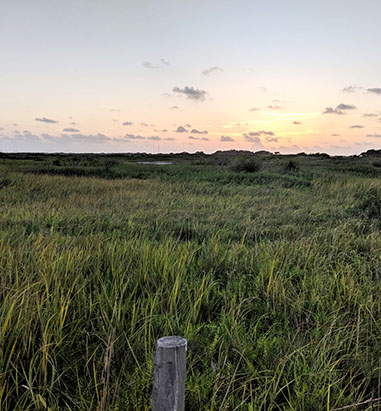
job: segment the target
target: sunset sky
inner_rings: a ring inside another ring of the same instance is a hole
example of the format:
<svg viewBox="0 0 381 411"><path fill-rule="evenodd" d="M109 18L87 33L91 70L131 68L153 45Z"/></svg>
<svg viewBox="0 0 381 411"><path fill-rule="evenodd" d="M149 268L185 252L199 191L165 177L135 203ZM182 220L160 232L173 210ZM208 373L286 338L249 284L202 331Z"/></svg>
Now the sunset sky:
<svg viewBox="0 0 381 411"><path fill-rule="evenodd" d="M1 0L0 8L0 151L131 152L158 152L203 151L209 153L217 150L236 149L278 151L282 153L325 152L332 154L355 154L371 148L381 149L381 0L261 0L159 0Z"/></svg>

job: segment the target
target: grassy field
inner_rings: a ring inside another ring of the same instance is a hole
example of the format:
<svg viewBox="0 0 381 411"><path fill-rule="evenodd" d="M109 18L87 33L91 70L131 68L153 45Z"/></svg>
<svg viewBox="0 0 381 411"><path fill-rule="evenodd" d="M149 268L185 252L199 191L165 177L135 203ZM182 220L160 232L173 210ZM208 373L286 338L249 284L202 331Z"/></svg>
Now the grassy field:
<svg viewBox="0 0 381 411"><path fill-rule="evenodd" d="M126 155L1 155L0 162L0 410L148 410L150 406L153 352L157 338L166 335L180 335L188 339L186 410L329 410L381 397L381 280L381 160L360 157L332 158L325 156L251 156L246 153L221 153L211 156L195 155L160 156ZM173 165L142 165L137 161L173 161ZM377 402L353 409L371 409Z"/></svg>

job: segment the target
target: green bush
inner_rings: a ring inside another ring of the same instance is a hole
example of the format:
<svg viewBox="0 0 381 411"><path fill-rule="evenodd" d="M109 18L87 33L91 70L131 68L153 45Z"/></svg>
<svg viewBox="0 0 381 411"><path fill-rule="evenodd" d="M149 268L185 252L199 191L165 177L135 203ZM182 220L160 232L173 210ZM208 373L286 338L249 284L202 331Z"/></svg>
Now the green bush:
<svg viewBox="0 0 381 411"><path fill-rule="evenodd" d="M253 173L259 171L261 168L261 164L256 160L252 158L253 159L248 159L241 161L238 162L232 165L231 169L236 172L242 172Z"/></svg>

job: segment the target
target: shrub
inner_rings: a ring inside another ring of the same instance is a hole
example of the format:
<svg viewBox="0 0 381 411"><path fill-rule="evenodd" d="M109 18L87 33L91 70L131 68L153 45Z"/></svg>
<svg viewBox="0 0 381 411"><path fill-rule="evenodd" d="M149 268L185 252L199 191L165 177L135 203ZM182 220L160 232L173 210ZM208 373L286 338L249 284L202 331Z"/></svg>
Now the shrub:
<svg viewBox="0 0 381 411"><path fill-rule="evenodd" d="M285 170L288 171L297 171L299 168L297 163L291 160L285 165Z"/></svg>
<svg viewBox="0 0 381 411"><path fill-rule="evenodd" d="M259 171L261 167L261 164L257 161L259 160L251 159L246 159L246 160L235 163L231 168L233 171L238 172L244 172L251 173Z"/></svg>

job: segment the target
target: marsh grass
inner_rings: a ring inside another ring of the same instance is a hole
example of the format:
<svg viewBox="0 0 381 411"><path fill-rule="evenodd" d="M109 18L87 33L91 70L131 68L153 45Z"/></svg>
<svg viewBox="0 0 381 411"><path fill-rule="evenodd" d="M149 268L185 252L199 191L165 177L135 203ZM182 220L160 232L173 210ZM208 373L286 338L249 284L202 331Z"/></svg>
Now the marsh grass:
<svg viewBox="0 0 381 411"><path fill-rule="evenodd" d="M164 335L180 335L188 339L186 410L329 410L380 396L381 321L380 308L381 237L373 206L381 189L379 178L330 171L331 164L307 173L300 164L297 171L288 174L281 170L284 163L274 159L274 164L256 173L238 173L212 166L200 166L193 174L191 165L173 166L156 174L152 166L137 166L146 178L104 178L55 175L29 171L34 167L39 170L46 165L11 165L4 161L0 186L0 410L62 409L81 410L148 410L150 406L153 352L156 339ZM120 161L108 165L109 170L119 169L126 175L132 171ZM304 181L309 184L285 184L285 181Z"/></svg>

